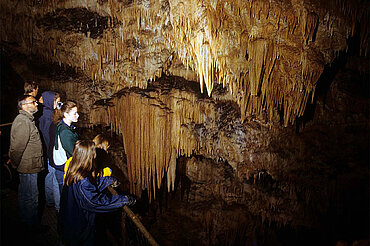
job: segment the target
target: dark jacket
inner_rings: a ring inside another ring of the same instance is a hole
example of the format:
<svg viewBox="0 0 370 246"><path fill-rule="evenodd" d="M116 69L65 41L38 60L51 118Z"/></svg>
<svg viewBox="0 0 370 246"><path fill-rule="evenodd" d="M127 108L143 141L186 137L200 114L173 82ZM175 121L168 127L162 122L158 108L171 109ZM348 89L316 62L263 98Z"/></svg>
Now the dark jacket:
<svg viewBox="0 0 370 246"><path fill-rule="evenodd" d="M69 126L62 120L57 124L56 129L54 143L56 149L57 149L59 148L58 144L58 140L57 136L59 135L62 146L66 153L68 159L72 156L73 152L74 146L78 139L78 135L74 130L75 127L71 125L72 126ZM57 169L60 170L64 171L64 165L60 166L56 166Z"/></svg>
<svg viewBox="0 0 370 246"><path fill-rule="evenodd" d="M135 200L129 196L119 195L112 195L107 192L103 192L103 190L113 183L116 179L112 177L103 177L97 179L96 184L92 184L87 177L76 184L68 186L64 185L61 196L60 207L60 211L58 221L58 231L63 242L67 243L67 245L94 245L95 212L110 212L122 207L125 205L129 205Z"/></svg>
<svg viewBox="0 0 370 246"><path fill-rule="evenodd" d="M53 150L55 141L56 129L56 124L55 124L52 122L49 128L49 145L47 149L48 149L48 153L47 153L49 160L49 165L55 168L56 168L56 165L54 164L53 157Z"/></svg>
<svg viewBox="0 0 370 246"><path fill-rule="evenodd" d="M43 113L41 117L39 119L39 129L42 135L46 149L47 153L50 143L49 130L50 126L52 123L52 116L54 108L54 100L55 92L47 91L42 93L43 103L44 108L43 109Z"/></svg>
<svg viewBox="0 0 370 246"><path fill-rule="evenodd" d="M19 110L19 114L18 115L13 122L11 129L10 146L9 151L9 155L11 162L13 168L17 169L18 172L23 173L37 173L43 170L43 153L41 140L39 132L35 124L33 115L23 110Z"/></svg>

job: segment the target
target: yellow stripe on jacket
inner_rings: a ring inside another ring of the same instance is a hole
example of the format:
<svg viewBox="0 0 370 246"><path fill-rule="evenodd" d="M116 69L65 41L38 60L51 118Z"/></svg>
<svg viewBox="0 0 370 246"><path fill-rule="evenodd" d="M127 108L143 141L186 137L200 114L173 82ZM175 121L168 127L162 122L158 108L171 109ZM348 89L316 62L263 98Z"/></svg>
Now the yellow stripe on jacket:
<svg viewBox="0 0 370 246"><path fill-rule="evenodd" d="M65 165L64 170L63 185L64 184L67 171L68 171L69 165L72 159L72 157L71 157L66 161ZM110 176L111 176L112 172L112 171L109 167L105 167L103 170L103 177Z"/></svg>

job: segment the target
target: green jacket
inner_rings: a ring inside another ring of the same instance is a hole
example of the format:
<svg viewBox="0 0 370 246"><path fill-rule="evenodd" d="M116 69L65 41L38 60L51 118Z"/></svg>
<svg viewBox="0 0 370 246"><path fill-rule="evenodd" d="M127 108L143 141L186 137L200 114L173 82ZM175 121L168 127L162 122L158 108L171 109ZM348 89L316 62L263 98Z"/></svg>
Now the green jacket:
<svg viewBox="0 0 370 246"><path fill-rule="evenodd" d="M13 122L11 129L9 155L11 162L12 167L16 169L21 173L38 173L44 169L43 164L43 155L42 144L39 132L35 124L33 115L23 110L19 110L19 113Z"/></svg>
<svg viewBox="0 0 370 246"><path fill-rule="evenodd" d="M67 160L68 159L72 156L74 147L75 144L78 139L78 134L73 130L72 126L69 126L62 121L64 120L61 120L57 125L56 133L55 138L55 148L57 149L59 148L58 143L58 134L63 148L66 152L67 156Z"/></svg>

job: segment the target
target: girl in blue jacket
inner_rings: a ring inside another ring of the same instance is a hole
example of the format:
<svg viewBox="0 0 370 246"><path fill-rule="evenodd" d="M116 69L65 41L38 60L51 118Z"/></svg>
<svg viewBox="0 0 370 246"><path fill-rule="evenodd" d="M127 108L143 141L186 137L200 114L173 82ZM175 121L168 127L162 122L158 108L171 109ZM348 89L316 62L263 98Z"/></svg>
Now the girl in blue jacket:
<svg viewBox="0 0 370 246"><path fill-rule="evenodd" d="M60 211L58 221L58 229L63 245L94 245L95 212L110 212L120 208L126 205L131 205L135 203L135 199L133 197L121 195L110 195L109 192L102 191L117 180L111 176L103 177L98 177L95 173L94 160L96 155L94 142L89 140L79 140L76 143L71 162L66 175L61 197Z"/></svg>

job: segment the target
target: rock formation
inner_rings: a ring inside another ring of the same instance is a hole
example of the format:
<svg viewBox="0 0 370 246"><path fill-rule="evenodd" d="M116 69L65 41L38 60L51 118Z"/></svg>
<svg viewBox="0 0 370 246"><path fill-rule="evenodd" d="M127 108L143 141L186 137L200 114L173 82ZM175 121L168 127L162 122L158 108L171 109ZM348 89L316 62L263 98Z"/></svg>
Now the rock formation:
<svg viewBox="0 0 370 246"><path fill-rule="evenodd" d="M140 196L144 189L148 192L150 201L156 200L158 189L165 187L168 192L173 192L179 184L183 190L186 185L181 175L193 183L186 199L204 228L212 227L213 231L202 230L206 235L198 235L206 244L221 244L237 237L232 231L238 231L253 214L264 222L285 226L319 228L323 217L330 217L329 212L340 197L338 190L349 193L344 183L356 179L351 175L360 174L360 184L367 179L360 173L366 169L369 130L368 93L364 97L360 91L368 89L365 82L368 77L369 1L330 0L326 1L280 0L188 0L100 0L96 1L46 0L18 1L2 0L0 4L1 45L11 59L15 72L25 79L37 79L41 86L62 92L70 99L77 100L81 106L81 126L101 125L108 126L122 138L127 161L127 171L131 192ZM241 223L225 222L223 216L228 213L241 215ZM360 74L357 80L350 83L345 79L351 72ZM352 49L356 49L345 65L337 65ZM230 230L222 233L222 226L229 223ZM340 66L342 73L337 75L332 69ZM328 73L336 74L335 79L326 77ZM351 170L348 175L343 174L346 168ZM199 204L213 204L203 208Z"/></svg>

